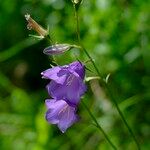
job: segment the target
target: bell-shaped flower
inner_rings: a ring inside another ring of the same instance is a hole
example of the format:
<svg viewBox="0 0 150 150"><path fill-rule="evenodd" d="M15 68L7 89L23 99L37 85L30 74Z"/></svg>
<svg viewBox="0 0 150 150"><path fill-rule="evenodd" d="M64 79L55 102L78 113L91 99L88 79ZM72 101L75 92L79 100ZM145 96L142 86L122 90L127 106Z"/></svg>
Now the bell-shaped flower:
<svg viewBox="0 0 150 150"><path fill-rule="evenodd" d="M77 114L76 113L76 108L68 105L66 102L67 101L62 100L58 100L52 99L53 100L48 99L44 101L46 105L48 110L47 109L46 115L46 119L49 123L53 124L57 124L58 128L64 133L67 129L68 128L77 121L78 121L79 118Z"/></svg>
<svg viewBox="0 0 150 150"><path fill-rule="evenodd" d="M54 67L45 71L41 73L43 78L50 79L52 80L47 86L48 93L54 98L57 99L63 99L67 101L69 103L67 104L73 105L73 106L78 104L80 100L80 97L84 94L86 90L86 86L83 81L85 74L85 69L84 65L80 62L78 61L76 61L68 65Z"/></svg>

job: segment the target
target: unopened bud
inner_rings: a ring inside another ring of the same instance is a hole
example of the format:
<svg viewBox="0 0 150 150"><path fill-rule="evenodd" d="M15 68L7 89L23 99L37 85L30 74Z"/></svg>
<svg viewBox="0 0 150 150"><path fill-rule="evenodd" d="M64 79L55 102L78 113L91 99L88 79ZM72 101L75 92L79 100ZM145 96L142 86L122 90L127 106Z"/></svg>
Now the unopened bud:
<svg viewBox="0 0 150 150"><path fill-rule="evenodd" d="M76 45L64 44L54 44L56 45L52 45L48 47L43 50L43 53L47 55L56 55L61 54L71 49L72 48L80 48L80 47Z"/></svg>
<svg viewBox="0 0 150 150"><path fill-rule="evenodd" d="M31 18L29 14L27 14L26 13L25 18L28 22L27 29L32 30L32 29L36 31L39 35L43 37L43 38L48 35L47 29L46 31L43 27L42 27L35 21Z"/></svg>

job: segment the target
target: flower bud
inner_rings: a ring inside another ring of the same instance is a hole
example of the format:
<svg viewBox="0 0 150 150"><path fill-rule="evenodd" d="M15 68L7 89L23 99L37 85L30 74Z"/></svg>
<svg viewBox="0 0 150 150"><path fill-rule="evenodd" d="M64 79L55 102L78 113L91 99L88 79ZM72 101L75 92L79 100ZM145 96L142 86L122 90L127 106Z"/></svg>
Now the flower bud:
<svg viewBox="0 0 150 150"><path fill-rule="evenodd" d="M46 31L43 27L42 27L35 21L31 18L29 14L26 14L25 17L28 22L27 28L30 30L32 30L32 29L36 31L39 35L43 37L43 38L48 35L47 29Z"/></svg>
<svg viewBox="0 0 150 150"><path fill-rule="evenodd" d="M43 50L43 53L49 55L54 55L61 54L69 50L73 47L75 46L68 44L54 44L56 45L52 45L48 47Z"/></svg>

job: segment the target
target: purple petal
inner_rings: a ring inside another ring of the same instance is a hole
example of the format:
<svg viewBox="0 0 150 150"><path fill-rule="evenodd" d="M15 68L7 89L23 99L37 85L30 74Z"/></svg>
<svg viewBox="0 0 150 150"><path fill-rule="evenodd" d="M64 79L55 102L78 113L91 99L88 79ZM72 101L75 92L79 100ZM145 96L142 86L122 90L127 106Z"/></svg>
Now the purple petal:
<svg viewBox="0 0 150 150"><path fill-rule="evenodd" d="M66 99L68 100L72 103L77 105L78 104L80 100L80 96L81 96L85 93L86 89L86 87L81 78L79 77L77 77L73 75L71 75L72 77L71 81L69 83L71 84L67 84L67 91L66 96L67 94Z"/></svg>
<svg viewBox="0 0 150 150"><path fill-rule="evenodd" d="M85 67L81 62L77 61L74 62L69 65L69 68L74 71L83 79L84 79L85 73Z"/></svg>
<svg viewBox="0 0 150 150"><path fill-rule="evenodd" d="M78 117L79 119L78 115L75 114L75 108L74 107L70 107L69 104L65 111L61 113L59 117L61 118L58 124L59 129L64 133L67 129L68 128L73 124L78 121Z"/></svg>
<svg viewBox="0 0 150 150"><path fill-rule="evenodd" d="M53 79L57 78L57 73L62 69L58 66L56 67L54 67L46 70L41 73L42 77L42 78L49 79Z"/></svg>
<svg viewBox="0 0 150 150"><path fill-rule="evenodd" d="M79 80L79 81L80 86L79 91L81 97L87 90L87 86L82 82L84 81Z"/></svg>
<svg viewBox="0 0 150 150"><path fill-rule="evenodd" d="M45 117L48 122L52 124L58 124L59 122L59 120L57 116L57 112L53 111L52 111L49 109L46 113Z"/></svg>
<svg viewBox="0 0 150 150"><path fill-rule="evenodd" d="M85 68L84 66L81 62L77 61L76 61L74 62L69 65L53 67L54 68L48 69L46 70L41 73L42 77L42 78L54 80L56 82L62 84L64 83L68 75L68 74L72 73L70 74L73 74L78 77L79 75L80 77L83 81L85 74Z"/></svg>
<svg viewBox="0 0 150 150"><path fill-rule="evenodd" d="M74 74L70 74L63 85L61 84L56 83L55 81L51 81L47 86L47 89L50 96L51 94L51 97L58 99L62 99L66 100L69 104L73 104L71 105L73 106L78 104L80 100L80 96L81 96L85 93L86 89L86 87L81 78L79 77L74 76Z"/></svg>
<svg viewBox="0 0 150 150"><path fill-rule="evenodd" d="M49 109L53 109L54 107L53 103L54 105L56 101L57 100L52 100L54 99L50 100L52 99L47 99L45 100L45 104L48 110Z"/></svg>
<svg viewBox="0 0 150 150"><path fill-rule="evenodd" d="M75 105L79 103L80 97L80 85L77 77L73 75L70 75L67 79L65 83L66 84L61 85L63 84L59 84L54 81L52 81L47 85L47 89L50 96L51 94L51 97L58 99L64 99L71 104Z"/></svg>
<svg viewBox="0 0 150 150"><path fill-rule="evenodd" d="M48 111L46 113L46 119L49 123L53 124L57 124L60 130L64 133L67 129L68 128L74 123L78 120L78 116L76 114L76 108L74 107L69 106L64 100L47 100L45 101L47 108L48 106Z"/></svg>
<svg viewBox="0 0 150 150"><path fill-rule="evenodd" d="M68 79L68 83L66 83L67 88L66 97L67 100L71 102L69 103L78 104L79 103L80 97L79 88L80 90L80 85L77 77L73 75L70 76L70 82Z"/></svg>
<svg viewBox="0 0 150 150"><path fill-rule="evenodd" d="M56 83L55 81L51 81L46 87L49 94L50 95L54 98L61 99L63 99L64 98L67 91L66 87L64 85Z"/></svg>
<svg viewBox="0 0 150 150"><path fill-rule="evenodd" d="M64 73L61 75L63 76L60 76L60 72L63 72L61 70L63 69L60 67L54 67L49 69L48 69L44 71L41 73L42 77L42 78L49 79L56 81L58 83L63 84L65 81L66 77L65 70Z"/></svg>
<svg viewBox="0 0 150 150"><path fill-rule="evenodd" d="M45 102L47 109L54 109L55 107L60 108L62 107L63 103L57 103L59 102L55 99L46 99Z"/></svg>
<svg viewBox="0 0 150 150"><path fill-rule="evenodd" d="M48 98L47 100L45 100L46 105L48 109L48 111L46 113L46 119L49 123L54 124L55 124L59 123L59 119L58 115L60 110L66 105L66 102L62 100L58 101L57 101L53 99L49 100Z"/></svg>

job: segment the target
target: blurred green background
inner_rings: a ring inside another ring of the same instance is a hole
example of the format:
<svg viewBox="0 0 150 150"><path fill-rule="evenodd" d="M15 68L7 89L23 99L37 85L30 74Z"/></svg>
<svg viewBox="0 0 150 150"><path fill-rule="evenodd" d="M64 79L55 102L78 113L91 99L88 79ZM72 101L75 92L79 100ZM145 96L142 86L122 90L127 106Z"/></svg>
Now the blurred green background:
<svg viewBox="0 0 150 150"><path fill-rule="evenodd" d="M40 72L50 67L50 58L42 53L43 49L50 44L46 41L39 41L28 36L35 33L32 31L28 31L26 27L27 23L24 16L28 12L38 22L46 28L49 26L51 36L54 42L76 44L77 42L76 38L74 13L71 0L1 0L0 3L0 93L0 150L71 150L107 150L111 149L101 132L99 132L93 124L91 119L83 106L80 104L78 112L81 117L81 121L69 128L65 134L61 133L56 126L50 125L46 122L44 117L46 110L44 101L48 96L45 87L48 81L41 79ZM150 89L150 46L149 42L150 34L149 25L150 15L149 11L150 9L149 1L145 0L84 0L79 11L80 17L80 24L81 38L82 42L93 58L98 66L101 73L105 76L110 73L109 85L126 119L133 130L143 150L150 150L150 129L149 125L150 113L149 109ZM83 99L97 118L100 124L113 142L121 150L134 150L136 147L126 128L111 101L104 91L103 87L100 87L97 80L93 80L88 83L88 90ZM56 58L58 64L62 65L70 63L77 58L87 62L88 59L82 51L75 49L57 57ZM95 71L90 62L86 65L93 72L87 71L86 74L87 77L96 75Z"/></svg>

